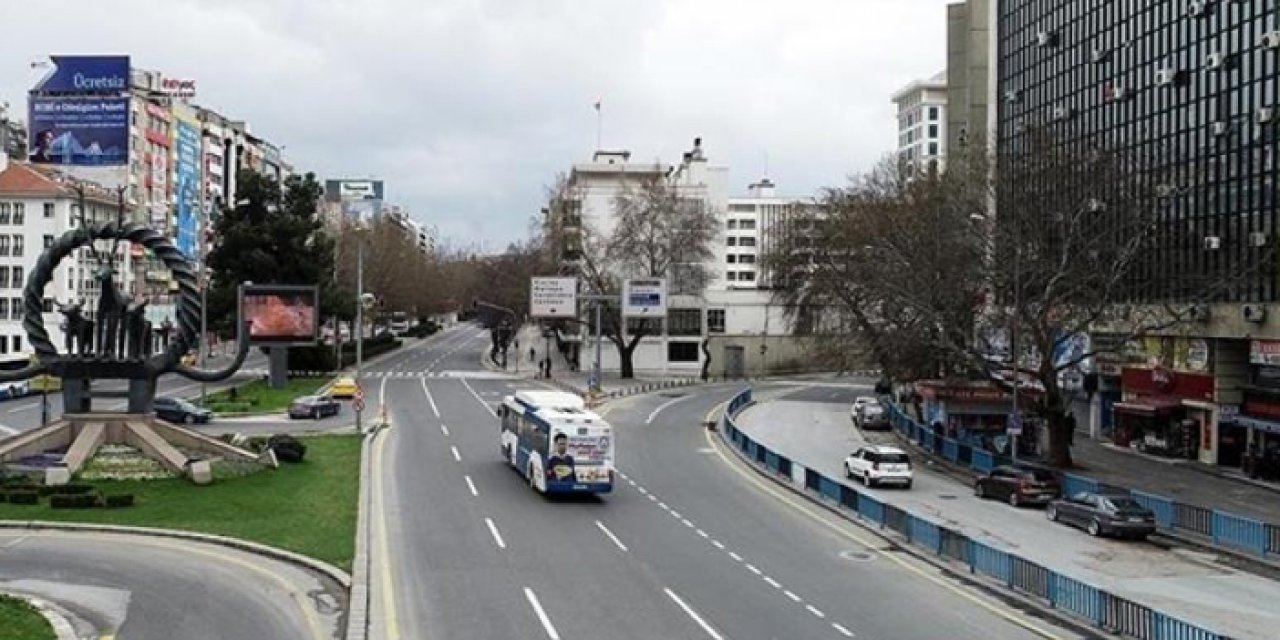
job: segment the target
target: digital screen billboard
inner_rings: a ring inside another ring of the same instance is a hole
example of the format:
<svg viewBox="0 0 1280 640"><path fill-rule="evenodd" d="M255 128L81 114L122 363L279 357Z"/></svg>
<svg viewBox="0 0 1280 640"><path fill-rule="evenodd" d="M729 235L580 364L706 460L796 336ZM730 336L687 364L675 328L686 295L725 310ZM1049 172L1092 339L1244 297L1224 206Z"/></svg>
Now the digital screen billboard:
<svg viewBox="0 0 1280 640"><path fill-rule="evenodd" d="M313 344L317 341L318 321L318 289L313 286L264 285L247 285L241 288L241 310L244 321L249 323L250 341L255 344Z"/></svg>
<svg viewBox="0 0 1280 640"><path fill-rule="evenodd" d="M188 259L195 259L198 247L199 221L201 134L199 123L179 117L174 120L174 140L176 161L174 167L174 183L177 214L176 242L177 248L185 254Z"/></svg>
<svg viewBox="0 0 1280 640"><path fill-rule="evenodd" d="M128 97L75 97L30 95L29 102L28 158L34 163L97 167L126 165L128 161L130 110Z"/></svg>

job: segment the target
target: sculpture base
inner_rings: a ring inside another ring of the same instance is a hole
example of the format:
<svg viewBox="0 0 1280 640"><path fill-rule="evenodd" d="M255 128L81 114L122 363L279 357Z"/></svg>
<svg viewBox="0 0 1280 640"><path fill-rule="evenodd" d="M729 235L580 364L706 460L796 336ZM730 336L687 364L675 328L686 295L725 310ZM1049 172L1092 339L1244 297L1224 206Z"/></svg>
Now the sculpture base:
<svg viewBox="0 0 1280 640"><path fill-rule="evenodd" d="M276 461L270 451L259 455L188 428L172 424L145 414L87 413L83 414L66 414L59 420L46 426L0 440L0 465L55 449L66 448L62 464L46 470L46 484L66 484L103 444L126 445L137 449L169 470L185 476L199 484L206 484L212 480L209 457L276 466Z"/></svg>

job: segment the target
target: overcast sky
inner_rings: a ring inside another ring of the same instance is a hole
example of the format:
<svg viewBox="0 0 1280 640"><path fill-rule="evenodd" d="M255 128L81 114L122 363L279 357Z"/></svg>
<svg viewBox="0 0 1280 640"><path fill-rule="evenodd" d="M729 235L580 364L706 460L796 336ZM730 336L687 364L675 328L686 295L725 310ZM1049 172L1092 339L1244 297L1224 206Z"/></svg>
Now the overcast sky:
<svg viewBox="0 0 1280 640"><path fill-rule="evenodd" d="M740 194L767 169L782 194L800 196L843 182L848 173L867 166L892 148L896 139L890 93L915 78L926 77L945 67L945 0L229 0L5 0L0 51L0 102L25 105L25 91L43 74L29 65L54 53L131 53L134 65L197 80L200 104L250 122L253 132L281 145L297 169L328 177L379 177L387 180L387 196L454 243L482 242L490 252L527 235L529 217L543 205L543 189L556 173L589 158L596 141L595 100L603 99L604 147L630 149L634 159L674 162L701 135L711 163L730 166L731 195Z"/></svg>

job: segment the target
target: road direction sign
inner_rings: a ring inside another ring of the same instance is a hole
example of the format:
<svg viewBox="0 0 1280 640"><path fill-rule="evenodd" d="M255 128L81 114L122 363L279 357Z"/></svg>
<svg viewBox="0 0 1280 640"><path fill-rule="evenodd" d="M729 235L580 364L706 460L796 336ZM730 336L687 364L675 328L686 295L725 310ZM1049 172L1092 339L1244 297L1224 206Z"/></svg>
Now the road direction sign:
<svg viewBox="0 0 1280 640"><path fill-rule="evenodd" d="M660 318L666 316L667 298L666 283L665 279L660 278L628 279L624 284L622 313L626 317L647 317Z"/></svg>
<svg viewBox="0 0 1280 640"><path fill-rule="evenodd" d="M532 277L530 289L530 316L536 318L574 318L577 314L576 296L577 292L577 279L570 277Z"/></svg>

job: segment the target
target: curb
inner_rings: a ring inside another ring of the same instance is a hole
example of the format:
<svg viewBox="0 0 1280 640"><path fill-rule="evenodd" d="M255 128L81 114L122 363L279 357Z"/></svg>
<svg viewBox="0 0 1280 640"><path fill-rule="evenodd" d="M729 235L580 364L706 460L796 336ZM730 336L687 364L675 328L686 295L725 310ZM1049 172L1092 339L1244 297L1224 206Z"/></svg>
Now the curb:
<svg viewBox="0 0 1280 640"><path fill-rule="evenodd" d="M293 564L322 575L337 583L345 590L351 590L352 578L346 572L326 562L276 547L232 537L188 531L136 526L102 524L36 521L0 520L0 529L21 530L48 530L90 533L108 533L165 538L219 545Z"/></svg>
<svg viewBox="0 0 1280 640"><path fill-rule="evenodd" d="M61 608L46 600L22 593L10 591L0 591L1 594L24 601L37 611L50 625L57 640L78 640L78 636L68 616L63 613Z"/></svg>
<svg viewBox="0 0 1280 640"><path fill-rule="evenodd" d="M371 597L369 587L369 576L371 562L369 552L369 512L372 488L369 475L371 467L372 445L382 429L374 429L365 436L362 448L359 479L360 495L357 518L356 547L352 565L352 575L348 590L349 594L345 640L363 640L367 637L369 624L369 609Z"/></svg>
<svg viewBox="0 0 1280 640"><path fill-rule="evenodd" d="M899 539L882 529L878 529L859 518L853 517L837 508L781 480L760 467L737 448L725 443L726 430L719 429L714 437L719 445L731 451L738 462L775 484L797 495L886 542L892 548L940 570L947 577L966 586L976 587L985 593L1005 602L1014 602L1061 627L1087 638L1118 638L1122 636L1103 633L1032 599L965 568L960 568L938 556L932 556ZM1043 637L1045 635L1022 625L1017 625L1036 635ZM723 421L724 412L722 410L716 424Z"/></svg>

